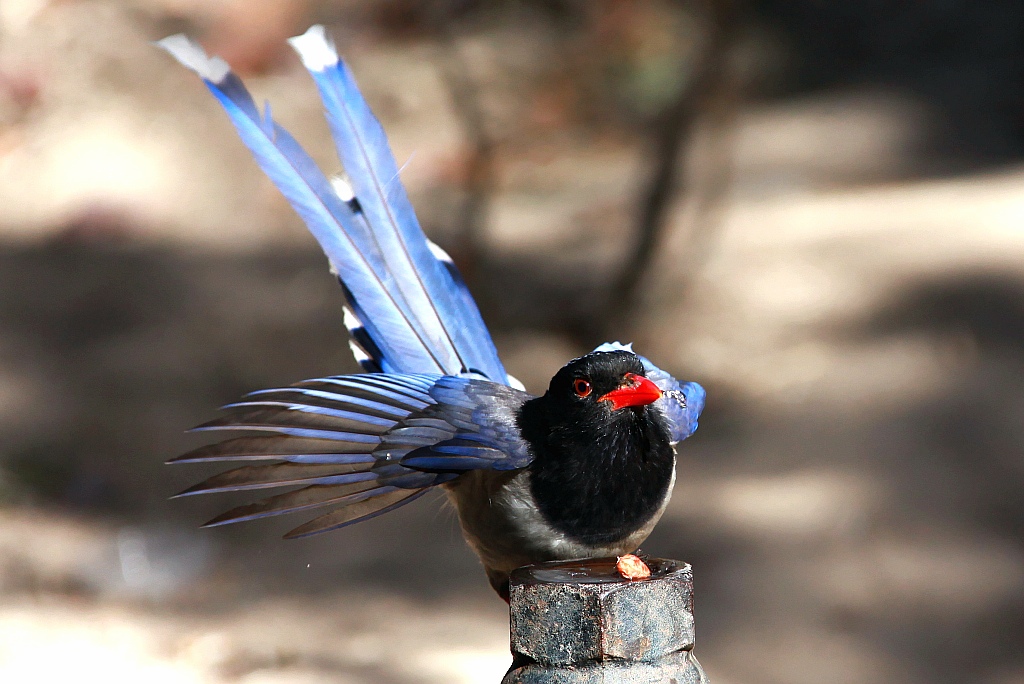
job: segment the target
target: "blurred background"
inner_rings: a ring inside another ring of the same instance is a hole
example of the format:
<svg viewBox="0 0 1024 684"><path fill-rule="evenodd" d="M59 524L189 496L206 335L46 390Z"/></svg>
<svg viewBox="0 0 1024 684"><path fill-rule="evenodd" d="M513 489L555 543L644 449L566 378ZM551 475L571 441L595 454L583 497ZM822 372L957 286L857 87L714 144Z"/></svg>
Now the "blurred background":
<svg viewBox="0 0 1024 684"><path fill-rule="evenodd" d="M0 5L0 680L170 683L497 682L509 663L506 606L494 597L440 495L347 530L301 541L280 541L293 520L198 531L196 526L234 502L224 498L166 499L209 471L161 462L203 442L182 432L247 391L354 370L341 320L342 298L315 243L256 166L201 83L149 42L184 30L224 57L330 173L338 170L314 88L284 40L318 21L327 24L388 132L421 221L466 273L508 369L538 393L563 362L605 340L626 340L677 377L703 382L710 395L699 432L680 448L680 476L672 506L644 550L695 565L699 656L715 684L1024 682L1024 46L1024 14L1015 0L829 3L812 0L1 0Z"/></svg>

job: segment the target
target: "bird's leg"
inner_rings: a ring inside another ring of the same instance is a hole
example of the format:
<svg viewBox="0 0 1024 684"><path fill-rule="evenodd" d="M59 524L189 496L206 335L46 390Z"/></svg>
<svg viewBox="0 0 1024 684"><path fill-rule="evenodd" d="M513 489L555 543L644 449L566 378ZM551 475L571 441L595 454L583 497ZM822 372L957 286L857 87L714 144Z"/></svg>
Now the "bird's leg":
<svg viewBox="0 0 1024 684"><path fill-rule="evenodd" d="M627 554L617 558L616 569L623 578L630 580L648 579L651 575L651 570L643 560L634 554Z"/></svg>

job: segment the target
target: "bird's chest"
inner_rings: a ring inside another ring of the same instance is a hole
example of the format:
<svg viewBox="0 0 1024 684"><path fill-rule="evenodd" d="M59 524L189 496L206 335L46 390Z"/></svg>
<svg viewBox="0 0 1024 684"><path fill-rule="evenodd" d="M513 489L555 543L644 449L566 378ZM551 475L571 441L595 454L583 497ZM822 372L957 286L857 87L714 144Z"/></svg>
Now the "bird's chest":
<svg viewBox="0 0 1024 684"><path fill-rule="evenodd" d="M603 457L585 461L581 459L565 459L534 469L530 481L530 490L541 514L552 527L568 537L585 544L602 545L629 537L659 517L670 496L675 466L674 452L667 444L665 452L645 459L614 457Z"/></svg>
<svg viewBox="0 0 1024 684"><path fill-rule="evenodd" d="M511 472L477 471L467 473L446 487L458 511L462 527L467 540L487 567L508 571L525 564L540 561L621 555L635 550L646 539L661 516L668 502L674 475L674 458L654 505L637 508L635 499L628 496L616 503L630 503L635 506L628 515L610 516L602 505L598 507L605 513L588 522L582 520L595 508L582 500L575 503L582 518L569 521L550 517L538 502L533 481L534 475L529 469Z"/></svg>

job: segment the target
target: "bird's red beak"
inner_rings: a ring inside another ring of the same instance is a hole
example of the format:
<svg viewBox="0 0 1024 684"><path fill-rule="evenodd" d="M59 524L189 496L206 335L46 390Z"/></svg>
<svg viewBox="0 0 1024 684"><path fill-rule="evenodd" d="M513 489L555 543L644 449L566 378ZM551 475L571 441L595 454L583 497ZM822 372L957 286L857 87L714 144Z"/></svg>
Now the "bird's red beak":
<svg viewBox="0 0 1024 684"><path fill-rule="evenodd" d="M625 383L618 388L599 397L598 401L608 401L612 403L613 411L628 407L648 405L661 398L663 393L654 382L647 378L628 372L625 376Z"/></svg>

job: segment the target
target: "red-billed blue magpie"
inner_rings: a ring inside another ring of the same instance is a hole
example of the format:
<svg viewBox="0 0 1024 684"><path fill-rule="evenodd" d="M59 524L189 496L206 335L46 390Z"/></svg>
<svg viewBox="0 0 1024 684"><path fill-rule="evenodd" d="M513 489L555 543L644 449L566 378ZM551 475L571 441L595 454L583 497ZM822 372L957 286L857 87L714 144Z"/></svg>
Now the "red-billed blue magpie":
<svg viewBox="0 0 1024 684"><path fill-rule="evenodd" d="M706 393L696 382L681 383L620 343L608 343L560 368L543 397L530 396L505 370L474 301L450 258L424 236L402 184L385 135L321 25L290 41L318 87L347 180L329 181L290 134L257 108L243 84L226 63L179 34L157 44L200 76L221 104L259 164L298 212L325 252L348 300L345 315L354 353L366 373L313 379L283 388L258 391L225 408L226 415L195 429L255 432L194 450L172 462L256 462L216 475L181 494L291 488L220 515L206 524L212 526L294 512L314 512L317 516L287 534L297 538L354 524L411 502L435 486L442 486L456 507L466 539L479 556L495 589L506 596L509 571L532 562L630 554L646 539L667 506L675 476L675 445L695 431Z"/></svg>

